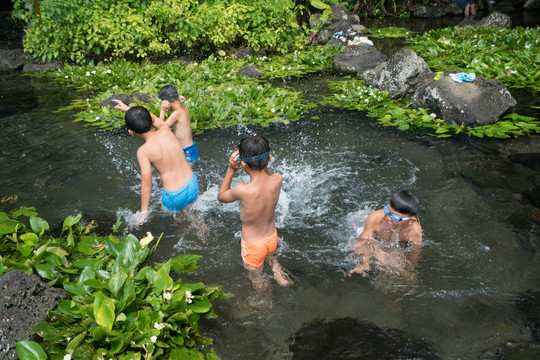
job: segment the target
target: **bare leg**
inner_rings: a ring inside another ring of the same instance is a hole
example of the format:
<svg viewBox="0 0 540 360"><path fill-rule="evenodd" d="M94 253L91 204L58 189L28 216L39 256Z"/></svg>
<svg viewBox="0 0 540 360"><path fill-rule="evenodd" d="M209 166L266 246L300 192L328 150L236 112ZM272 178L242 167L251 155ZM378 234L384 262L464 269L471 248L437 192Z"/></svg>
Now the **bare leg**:
<svg viewBox="0 0 540 360"><path fill-rule="evenodd" d="M467 4L466 8L464 9L464 13L465 19L469 19L470 9L471 5L470 7L470 4Z"/></svg>
<svg viewBox="0 0 540 360"><path fill-rule="evenodd" d="M254 268L244 263L244 267L246 268L248 273L248 277L251 281L253 286L256 293L254 300L252 305L261 305L265 304L269 307L273 306L272 305L271 292L270 282L264 275L262 271L263 269L263 265L258 268Z"/></svg>
<svg viewBox="0 0 540 360"><path fill-rule="evenodd" d="M474 3L470 5L471 7L470 12L471 10L471 14L470 18L473 19L475 18L477 9L476 7L476 3L475 5Z"/></svg>
<svg viewBox="0 0 540 360"><path fill-rule="evenodd" d="M282 267L278 262L276 257L272 255L270 255L266 257L266 259L270 265L271 266L274 277L274 278L279 285L284 286L288 286L292 284L293 282L291 278L291 274Z"/></svg>

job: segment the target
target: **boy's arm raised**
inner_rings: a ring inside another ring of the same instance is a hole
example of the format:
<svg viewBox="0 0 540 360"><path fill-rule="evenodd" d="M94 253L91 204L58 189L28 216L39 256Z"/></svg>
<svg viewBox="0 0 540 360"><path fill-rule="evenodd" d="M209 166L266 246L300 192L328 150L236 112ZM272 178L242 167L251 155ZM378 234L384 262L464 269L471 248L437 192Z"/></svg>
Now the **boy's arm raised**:
<svg viewBox="0 0 540 360"><path fill-rule="evenodd" d="M239 169L240 165L237 159L238 159L238 151L234 151L229 160L229 165L226 173L220 187L217 198L219 202L225 203L229 203L240 199L238 192L238 187L231 188L232 179L235 173Z"/></svg>

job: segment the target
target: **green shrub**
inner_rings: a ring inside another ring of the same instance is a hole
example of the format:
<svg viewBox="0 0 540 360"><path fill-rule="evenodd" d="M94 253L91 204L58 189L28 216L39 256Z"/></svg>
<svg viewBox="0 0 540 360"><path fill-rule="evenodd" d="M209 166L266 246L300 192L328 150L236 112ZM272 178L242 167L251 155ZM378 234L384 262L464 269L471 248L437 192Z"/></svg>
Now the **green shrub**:
<svg viewBox="0 0 540 360"><path fill-rule="evenodd" d="M197 266L198 255L182 255L151 267L146 264L152 252L146 244L153 236L138 240L131 234L119 239L113 235L99 236L93 231L93 223L80 226L81 215L66 217L59 237L52 234L46 221L38 216L34 208L22 208L10 215L0 209L0 254L0 275L12 269L17 269L37 274L53 285L62 286L72 298L60 302L56 309L50 312L51 322L40 323L33 329L43 340L40 345L34 342L22 341L17 344L17 354L21 360L44 359L43 348L51 359L71 358L76 359L95 359L112 358L119 359L184 358L203 359L206 355L206 359L219 359L213 350L202 350L213 341L203 336L198 329L198 323L201 318L215 318L211 302L232 296L223 293L219 287L208 287L201 283L188 283L179 278L173 280L172 273L179 274L195 270ZM118 217L113 233L122 225Z"/></svg>

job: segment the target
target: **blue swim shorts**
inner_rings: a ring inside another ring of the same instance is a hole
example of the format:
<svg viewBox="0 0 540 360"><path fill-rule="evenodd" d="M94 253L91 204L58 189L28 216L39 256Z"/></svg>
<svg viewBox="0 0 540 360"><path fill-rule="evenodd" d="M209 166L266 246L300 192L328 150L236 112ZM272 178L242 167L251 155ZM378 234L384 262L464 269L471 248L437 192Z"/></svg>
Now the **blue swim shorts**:
<svg viewBox="0 0 540 360"><path fill-rule="evenodd" d="M184 208L188 205L196 201L198 197L198 181L197 177L194 173L189 181L183 186L180 190L171 192L163 189L162 194L162 204L165 209L170 212L176 212Z"/></svg>
<svg viewBox="0 0 540 360"><path fill-rule="evenodd" d="M185 156L188 162L194 162L198 160L199 156L199 150L194 140L193 144L183 149Z"/></svg>

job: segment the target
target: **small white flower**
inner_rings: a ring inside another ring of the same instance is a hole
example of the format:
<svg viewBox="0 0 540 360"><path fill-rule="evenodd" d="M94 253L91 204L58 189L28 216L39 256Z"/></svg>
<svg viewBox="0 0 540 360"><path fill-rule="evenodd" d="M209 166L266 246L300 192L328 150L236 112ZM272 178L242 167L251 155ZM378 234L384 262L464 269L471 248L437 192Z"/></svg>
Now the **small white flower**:
<svg viewBox="0 0 540 360"><path fill-rule="evenodd" d="M90 73L95 74L97 72L94 70Z"/></svg>
<svg viewBox="0 0 540 360"><path fill-rule="evenodd" d="M430 116L433 116L431 117L436 118L436 114L435 113L431 113Z"/></svg>
<svg viewBox="0 0 540 360"><path fill-rule="evenodd" d="M98 116L96 116L95 119L98 120L101 118Z"/></svg>
<svg viewBox="0 0 540 360"><path fill-rule="evenodd" d="M165 326L161 323L157 323L157 322L154 324L154 328L158 330L162 330L164 327Z"/></svg>
<svg viewBox="0 0 540 360"><path fill-rule="evenodd" d="M65 78L67 79L68 77L66 74Z"/></svg>
<svg viewBox="0 0 540 360"><path fill-rule="evenodd" d="M150 339L151 342L154 343L156 342L157 338L157 336L151 336Z"/></svg>
<svg viewBox="0 0 540 360"><path fill-rule="evenodd" d="M282 66L281 70L285 70L285 66Z"/></svg>
<svg viewBox="0 0 540 360"><path fill-rule="evenodd" d="M341 95L341 98L346 98L346 96L345 95Z"/></svg>
<svg viewBox="0 0 540 360"><path fill-rule="evenodd" d="M229 87L228 86L227 91L231 91L232 89L233 88Z"/></svg>
<svg viewBox="0 0 540 360"><path fill-rule="evenodd" d="M275 109L273 107L271 110L272 113L275 113Z"/></svg>
<svg viewBox="0 0 540 360"><path fill-rule="evenodd" d="M193 298L194 298L190 291L186 291L185 294L186 301L188 304L192 303Z"/></svg>
<svg viewBox="0 0 540 360"><path fill-rule="evenodd" d="M171 293L169 292L165 292L163 296L165 300L170 300L172 297Z"/></svg>
<svg viewBox="0 0 540 360"><path fill-rule="evenodd" d="M106 72L108 74L110 74L112 72L109 68Z"/></svg>
<svg viewBox="0 0 540 360"><path fill-rule="evenodd" d="M289 67L288 70L291 70L291 67Z"/></svg>
<svg viewBox="0 0 540 360"><path fill-rule="evenodd" d="M260 111L260 107L259 106L256 110L258 113Z"/></svg>
<svg viewBox="0 0 540 360"><path fill-rule="evenodd" d="M90 73L88 72L86 72L86 76L90 76Z"/></svg>
<svg viewBox="0 0 540 360"><path fill-rule="evenodd" d="M229 74L227 74L228 79L230 77L232 76Z"/></svg>
<svg viewBox="0 0 540 360"><path fill-rule="evenodd" d="M91 100L87 98L86 101L89 102Z"/></svg>
<svg viewBox="0 0 540 360"><path fill-rule="evenodd" d="M495 47L494 43L493 45L492 43L491 47Z"/></svg>
<svg viewBox="0 0 540 360"><path fill-rule="evenodd" d="M93 113L93 110L89 110L90 113Z"/></svg>
<svg viewBox="0 0 540 360"><path fill-rule="evenodd" d="M89 83L90 84L92 84L91 80Z"/></svg>
<svg viewBox="0 0 540 360"><path fill-rule="evenodd" d="M69 354L65 354L67 355L64 355L63 360L71 360L72 358L73 357Z"/></svg>

